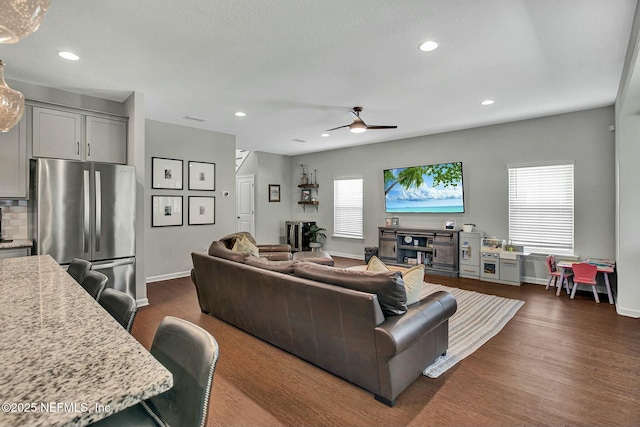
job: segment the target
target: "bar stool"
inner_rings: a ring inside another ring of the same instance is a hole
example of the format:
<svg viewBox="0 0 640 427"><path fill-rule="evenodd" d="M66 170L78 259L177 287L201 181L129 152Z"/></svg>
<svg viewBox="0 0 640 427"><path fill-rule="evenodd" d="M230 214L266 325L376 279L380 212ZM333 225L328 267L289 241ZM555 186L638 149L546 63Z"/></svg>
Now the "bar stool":
<svg viewBox="0 0 640 427"><path fill-rule="evenodd" d="M92 265L89 261L79 258L74 258L67 268L67 273L72 276L77 283L81 284L87 272L92 269Z"/></svg>

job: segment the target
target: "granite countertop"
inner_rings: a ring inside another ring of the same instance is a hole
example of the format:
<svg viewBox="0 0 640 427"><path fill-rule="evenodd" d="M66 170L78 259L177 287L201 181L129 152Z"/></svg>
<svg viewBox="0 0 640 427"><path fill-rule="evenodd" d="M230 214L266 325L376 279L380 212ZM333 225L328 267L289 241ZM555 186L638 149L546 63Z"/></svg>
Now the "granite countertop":
<svg viewBox="0 0 640 427"><path fill-rule="evenodd" d="M170 389L174 383L171 373L116 321L48 255L38 256L0 259L0 364L0 402L3 406L0 415L0 426L84 426L105 417L108 413L98 408L109 406L111 414ZM8 408L16 411L7 411L7 404L17 404Z"/></svg>
<svg viewBox="0 0 640 427"><path fill-rule="evenodd" d="M8 249L23 248L32 247L32 241L29 239L14 239L13 241L9 242L0 242L0 249Z"/></svg>

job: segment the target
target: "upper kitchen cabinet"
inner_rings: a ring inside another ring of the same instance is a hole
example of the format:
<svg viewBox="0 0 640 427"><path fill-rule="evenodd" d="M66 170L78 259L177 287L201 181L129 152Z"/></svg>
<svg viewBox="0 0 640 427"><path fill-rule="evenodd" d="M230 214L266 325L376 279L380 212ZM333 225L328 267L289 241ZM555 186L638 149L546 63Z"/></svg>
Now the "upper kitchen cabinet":
<svg viewBox="0 0 640 427"><path fill-rule="evenodd" d="M42 108L33 106L33 156L37 157L54 158L76 160L83 160L84 154L84 145L81 141L82 115L68 112Z"/></svg>
<svg viewBox="0 0 640 427"><path fill-rule="evenodd" d="M86 118L86 160L93 161L111 163L126 164L127 156L127 123L125 121L88 116Z"/></svg>
<svg viewBox="0 0 640 427"><path fill-rule="evenodd" d="M33 157L53 158L123 164L127 162L127 123L125 118L121 120L94 116L87 114L56 110L33 106Z"/></svg>
<svg viewBox="0 0 640 427"><path fill-rule="evenodd" d="M27 156L26 149L27 145L26 130L26 116L21 121L8 132L4 133L0 133L0 198L16 199L27 198Z"/></svg>

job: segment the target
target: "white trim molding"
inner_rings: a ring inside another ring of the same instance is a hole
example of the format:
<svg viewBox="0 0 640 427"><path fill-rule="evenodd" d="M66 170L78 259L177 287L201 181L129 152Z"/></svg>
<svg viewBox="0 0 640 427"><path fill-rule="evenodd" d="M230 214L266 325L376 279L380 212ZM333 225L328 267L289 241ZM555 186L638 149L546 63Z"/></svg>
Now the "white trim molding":
<svg viewBox="0 0 640 427"><path fill-rule="evenodd" d="M185 271L166 274L162 275L147 277L146 279L146 283L150 283L179 278L185 277L189 277L191 273L190 270L189 271Z"/></svg>

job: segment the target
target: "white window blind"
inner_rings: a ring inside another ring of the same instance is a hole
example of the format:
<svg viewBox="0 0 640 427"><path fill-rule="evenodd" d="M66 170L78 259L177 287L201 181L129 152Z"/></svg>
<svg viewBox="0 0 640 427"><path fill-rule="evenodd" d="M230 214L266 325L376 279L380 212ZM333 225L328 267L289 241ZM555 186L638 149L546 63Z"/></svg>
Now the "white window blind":
<svg viewBox="0 0 640 427"><path fill-rule="evenodd" d="M336 179L334 182L334 235L342 237L355 238L363 238L363 179Z"/></svg>
<svg viewBox="0 0 640 427"><path fill-rule="evenodd" d="M574 164L557 164L556 165L536 166L508 167L509 191L509 237L513 244L524 245L526 250L530 252L555 253L573 253L574 245Z"/></svg>

